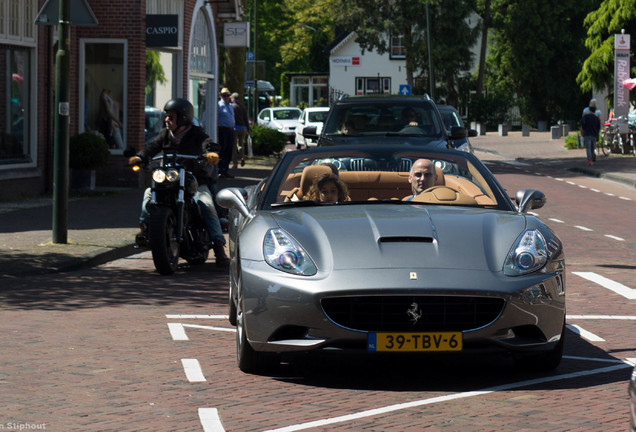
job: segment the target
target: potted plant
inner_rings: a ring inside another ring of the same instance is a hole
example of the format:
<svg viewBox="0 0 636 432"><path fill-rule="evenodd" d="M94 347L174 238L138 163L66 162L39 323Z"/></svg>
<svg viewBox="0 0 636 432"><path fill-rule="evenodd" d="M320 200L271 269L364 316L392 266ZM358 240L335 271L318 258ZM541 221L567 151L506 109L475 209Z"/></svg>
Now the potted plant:
<svg viewBox="0 0 636 432"><path fill-rule="evenodd" d="M95 189L95 169L106 165L110 155L109 147L105 139L99 135L89 132L85 132L72 136L69 141L69 166L71 169L71 189Z"/></svg>

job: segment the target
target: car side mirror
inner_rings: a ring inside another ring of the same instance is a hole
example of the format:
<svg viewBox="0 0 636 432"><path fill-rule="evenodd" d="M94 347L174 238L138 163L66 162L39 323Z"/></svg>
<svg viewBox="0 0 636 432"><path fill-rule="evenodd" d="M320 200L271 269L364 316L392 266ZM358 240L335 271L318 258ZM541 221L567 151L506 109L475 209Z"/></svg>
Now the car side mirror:
<svg viewBox="0 0 636 432"><path fill-rule="evenodd" d="M227 209L236 209L243 216L250 219L254 217L250 212L246 202L247 191L243 188L231 187L229 188L224 188L217 193L215 198L218 205Z"/></svg>
<svg viewBox="0 0 636 432"><path fill-rule="evenodd" d="M264 121L270 121L270 117L268 116L266 116L261 119Z"/></svg>
<svg viewBox="0 0 636 432"><path fill-rule="evenodd" d="M318 138L317 131L317 127L315 126L308 126L303 128L303 136L306 138L312 139L316 139Z"/></svg>
<svg viewBox="0 0 636 432"><path fill-rule="evenodd" d="M468 131L465 127L457 126L452 126L451 129L451 139L455 140L456 139L460 139L468 137Z"/></svg>
<svg viewBox="0 0 636 432"><path fill-rule="evenodd" d="M468 137L477 137L478 135L478 134L477 130L473 129L468 129Z"/></svg>
<svg viewBox="0 0 636 432"><path fill-rule="evenodd" d="M519 190L516 195L516 202L518 206L518 212L525 213L529 210L534 209L538 209L544 206L546 202L546 198L543 192L538 190L530 189L526 189L522 190Z"/></svg>

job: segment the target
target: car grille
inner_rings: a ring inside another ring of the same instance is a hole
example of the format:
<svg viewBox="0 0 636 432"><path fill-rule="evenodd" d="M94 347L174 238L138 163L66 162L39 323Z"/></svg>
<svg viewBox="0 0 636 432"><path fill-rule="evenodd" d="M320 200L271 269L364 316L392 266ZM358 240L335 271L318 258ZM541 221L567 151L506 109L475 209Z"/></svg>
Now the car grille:
<svg viewBox="0 0 636 432"><path fill-rule="evenodd" d="M381 331L402 332L433 331L461 331L474 329L487 325L496 319L502 311L505 303L502 298L482 297L440 296L364 296L360 297L345 297L323 298L321 302L325 314L338 325L357 330L377 332Z"/></svg>

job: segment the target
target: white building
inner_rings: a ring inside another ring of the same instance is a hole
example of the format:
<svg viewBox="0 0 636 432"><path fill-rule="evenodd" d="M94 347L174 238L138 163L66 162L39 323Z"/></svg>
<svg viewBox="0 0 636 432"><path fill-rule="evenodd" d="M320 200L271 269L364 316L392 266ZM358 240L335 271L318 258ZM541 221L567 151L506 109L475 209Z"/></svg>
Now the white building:
<svg viewBox="0 0 636 432"><path fill-rule="evenodd" d="M356 95L379 94L400 94L400 86L406 85L406 62L401 37L392 37L390 51L384 54L380 54L375 50L362 52L361 47L357 44L355 31L340 35L329 47L329 78L330 100L336 99L342 94Z"/></svg>

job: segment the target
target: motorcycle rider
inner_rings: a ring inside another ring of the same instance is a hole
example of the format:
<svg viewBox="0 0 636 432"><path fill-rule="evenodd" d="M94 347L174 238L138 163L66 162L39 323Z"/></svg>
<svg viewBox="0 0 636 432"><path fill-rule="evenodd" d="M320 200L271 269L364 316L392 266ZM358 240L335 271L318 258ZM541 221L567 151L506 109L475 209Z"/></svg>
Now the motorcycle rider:
<svg viewBox="0 0 636 432"><path fill-rule="evenodd" d="M220 146L211 139L200 126L193 125L194 109L191 103L185 99L177 98L168 101L164 107L164 122L166 126L159 133L147 146L129 159L129 165L135 165L141 163L147 164L157 154L165 150L175 150L180 154L205 155L207 163L204 167L190 160L186 161L186 166L195 176L198 182L198 190L194 197L201 209L204 221L211 240L217 266L226 266L230 263L224 249L225 239L215 208L211 189L215 179L216 172L214 165L218 165ZM140 219L141 232L137 235L138 243L147 240L147 223L149 216L147 206L151 199L151 189L147 188L144 194Z"/></svg>

